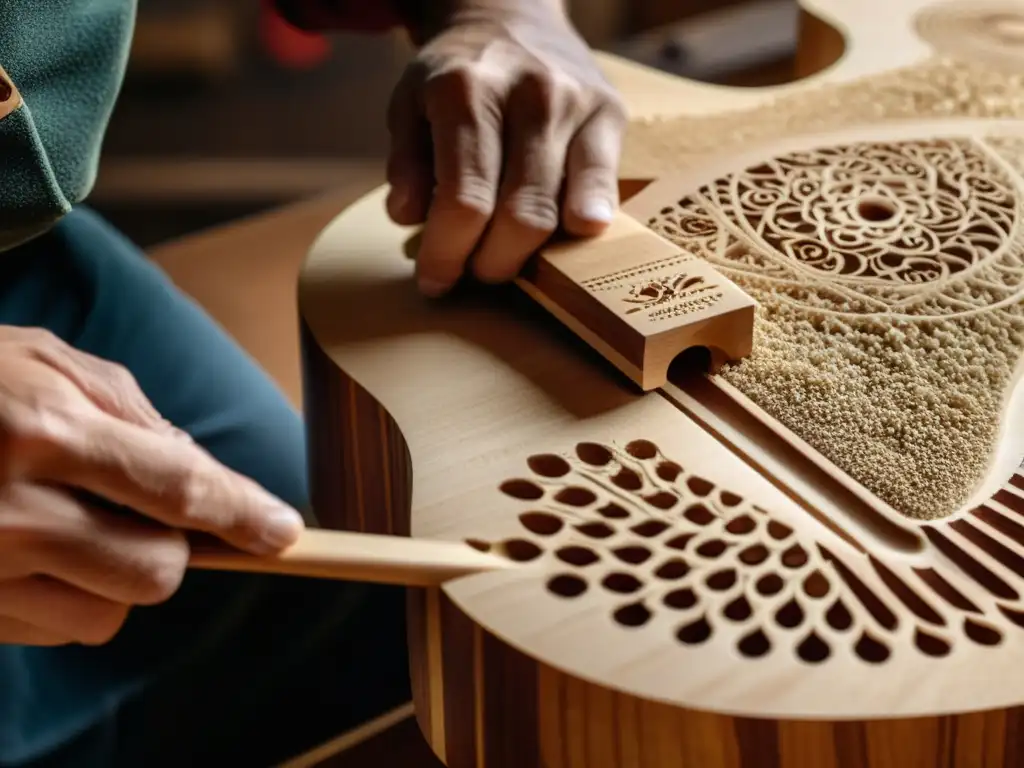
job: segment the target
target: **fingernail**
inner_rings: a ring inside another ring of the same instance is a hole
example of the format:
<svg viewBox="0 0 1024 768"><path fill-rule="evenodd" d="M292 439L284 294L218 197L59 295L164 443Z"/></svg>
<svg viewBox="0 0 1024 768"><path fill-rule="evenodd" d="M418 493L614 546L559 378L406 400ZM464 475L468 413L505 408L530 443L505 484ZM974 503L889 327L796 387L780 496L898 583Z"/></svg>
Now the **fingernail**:
<svg viewBox="0 0 1024 768"><path fill-rule="evenodd" d="M262 537L265 543L275 549L287 547L294 543L304 528L304 522L300 514L291 508L280 506L267 511L266 526L263 531Z"/></svg>
<svg viewBox="0 0 1024 768"><path fill-rule="evenodd" d="M449 284L426 277L421 277L418 281L418 285L420 292L429 297L438 297L447 292L449 288Z"/></svg>
<svg viewBox="0 0 1024 768"><path fill-rule="evenodd" d="M613 217L613 211L612 207L608 201L600 198L596 198L585 201L581 208L580 215L585 219L591 221L606 223L610 222Z"/></svg>

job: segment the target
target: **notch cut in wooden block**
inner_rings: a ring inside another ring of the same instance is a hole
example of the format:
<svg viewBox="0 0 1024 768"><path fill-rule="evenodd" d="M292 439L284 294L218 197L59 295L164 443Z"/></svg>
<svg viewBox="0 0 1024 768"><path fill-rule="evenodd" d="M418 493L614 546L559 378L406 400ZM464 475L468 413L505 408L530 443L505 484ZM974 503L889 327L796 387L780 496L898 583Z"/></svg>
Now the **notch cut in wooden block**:
<svg viewBox="0 0 1024 768"><path fill-rule="evenodd" d="M710 353L712 371L731 360L743 358L752 352L755 301L705 261L679 248L625 213L619 213L605 232L596 238L552 243L533 257L516 282L523 290L646 391L665 385L672 361L691 347L705 347Z"/></svg>

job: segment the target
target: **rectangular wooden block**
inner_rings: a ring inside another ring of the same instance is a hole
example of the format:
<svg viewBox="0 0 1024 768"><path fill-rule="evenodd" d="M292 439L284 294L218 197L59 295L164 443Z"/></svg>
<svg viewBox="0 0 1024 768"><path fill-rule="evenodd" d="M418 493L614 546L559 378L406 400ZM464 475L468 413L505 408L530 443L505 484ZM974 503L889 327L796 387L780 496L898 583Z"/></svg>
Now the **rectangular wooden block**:
<svg viewBox="0 0 1024 768"><path fill-rule="evenodd" d="M644 390L654 389L666 384L670 363L690 347L705 347L710 351L713 370L725 362L750 355L752 347L755 301L714 269L712 265L673 244L628 215L619 212L607 231L596 238L553 243L536 255L517 280L519 287L587 342Z"/></svg>

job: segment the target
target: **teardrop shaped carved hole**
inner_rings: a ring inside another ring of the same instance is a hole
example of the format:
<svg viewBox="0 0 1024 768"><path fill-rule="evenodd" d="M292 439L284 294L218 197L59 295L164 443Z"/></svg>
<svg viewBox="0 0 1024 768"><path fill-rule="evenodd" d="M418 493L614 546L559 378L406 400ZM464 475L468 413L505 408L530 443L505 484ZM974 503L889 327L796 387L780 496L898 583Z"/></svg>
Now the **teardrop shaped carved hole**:
<svg viewBox="0 0 1024 768"><path fill-rule="evenodd" d="M757 565L765 561L770 556L770 551L763 544L756 544L742 550L739 554L739 558L744 564L751 565Z"/></svg>
<svg viewBox="0 0 1024 768"><path fill-rule="evenodd" d="M622 547L613 550L613 554L619 559L624 562L633 565L638 565L647 561L653 554L651 550L642 546L635 545Z"/></svg>
<svg viewBox="0 0 1024 768"><path fill-rule="evenodd" d="M656 508L663 511L669 510L677 504L679 499L676 495L666 491L658 491L660 492L645 496L644 499L647 503Z"/></svg>
<svg viewBox="0 0 1024 768"><path fill-rule="evenodd" d="M666 580L677 580L683 578L689 573L690 569L689 565L683 560L678 558L672 558L664 563L655 570L654 575L658 578Z"/></svg>
<svg viewBox="0 0 1024 768"><path fill-rule="evenodd" d="M697 597L693 590L686 588L674 590L666 594L662 600L667 607L679 610L685 610L691 608L698 602Z"/></svg>
<svg viewBox="0 0 1024 768"><path fill-rule="evenodd" d="M712 539L701 544L696 550L699 555L708 559L715 559L721 556L727 550L727 544L723 541L716 539Z"/></svg>
<svg viewBox="0 0 1024 768"><path fill-rule="evenodd" d="M613 619L619 624L631 628L642 626L650 620L652 616L651 611L641 602L636 602L622 607L616 610L613 615Z"/></svg>
<svg viewBox="0 0 1024 768"><path fill-rule="evenodd" d="M796 628L803 623L805 616L804 611L795 599L789 601L780 608L776 613L774 618L777 624L785 628L790 629Z"/></svg>
<svg viewBox="0 0 1024 768"><path fill-rule="evenodd" d="M805 549L798 544L794 545L782 553L781 558L782 564L789 568L794 569L802 567L808 563L809 557Z"/></svg>
<svg viewBox="0 0 1024 768"><path fill-rule="evenodd" d="M776 540L783 540L792 534L793 530L784 524L774 520L770 520L768 523L767 528L769 535Z"/></svg>
<svg viewBox="0 0 1024 768"><path fill-rule="evenodd" d="M712 574L707 578L706 583L709 588L716 591L725 591L734 586L737 580L737 575L734 569L723 569Z"/></svg>
<svg viewBox="0 0 1024 768"><path fill-rule="evenodd" d="M945 640L918 629L915 634L915 645L921 652L929 656L936 657L945 657L951 650L951 644Z"/></svg>
<svg viewBox="0 0 1024 768"><path fill-rule="evenodd" d="M816 633L812 632L797 646L797 655L806 662L814 664L822 662L829 657L831 650L827 643L820 637Z"/></svg>
<svg viewBox="0 0 1024 768"><path fill-rule="evenodd" d="M566 546L556 551L556 556L565 563L579 567L585 567L593 564L599 561L599 555L591 549L580 546Z"/></svg>
<svg viewBox="0 0 1024 768"><path fill-rule="evenodd" d="M768 573L759 578L755 585L758 592L765 596L771 596L780 592L784 586L784 582L781 577L773 573Z"/></svg>
<svg viewBox="0 0 1024 768"><path fill-rule="evenodd" d="M659 535L669 529L669 524L659 520L649 520L632 527L630 530L639 535L648 538L652 538Z"/></svg>
<svg viewBox="0 0 1024 768"><path fill-rule="evenodd" d="M567 598L572 598L577 597L585 593L588 587L586 581L574 575L563 574L555 576L548 581L547 586L548 590L556 595Z"/></svg>
<svg viewBox="0 0 1024 768"><path fill-rule="evenodd" d="M994 646L1002 642L1003 636L998 630L985 624L982 624L970 618L966 618L964 622L964 631L967 637L979 645L990 646Z"/></svg>
<svg viewBox="0 0 1024 768"><path fill-rule="evenodd" d="M487 553L491 551L492 547L491 543L477 539L467 539L466 542L469 546L478 551Z"/></svg>
<svg viewBox="0 0 1024 768"><path fill-rule="evenodd" d="M577 444L576 449L576 453L580 460L591 466L597 467L601 467L605 466L611 462L613 458L613 454L607 447L594 443L585 442Z"/></svg>
<svg viewBox="0 0 1024 768"><path fill-rule="evenodd" d="M626 447L626 451L635 458L641 460L647 460L655 458L658 453L658 448L653 442L642 439L631 441Z"/></svg>
<svg viewBox="0 0 1024 768"><path fill-rule="evenodd" d="M742 638L739 642L737 648L742 655L751 658L759 658L767 654L771 648L771 644L768 638L762 630L758 629Z"/></svg>
<svg viewBox="0 0 1024 768"><path fill-rule="evenodd" d="M537 559L543 554L543 550L539 546L532 542L524 539L513 539L503 542L500 546L500 550L510 559L516 562L528 562Z"/></svg>
<svg viewBox="0 0 1024 768"><path fill-rule="evenodd" d="M830 589L830 583L820 570L815 570L804 580L803 587L805 594L815 599L825 598L828 594Z"/></svg>
<svg viewBox="0 0 1024 768"><path fill-rule="evenodd" d="M733 507L737 506L742 502L742 498L736 494L728 491L719 491L719 498L722 504L727 507Z"/></svg>
<svg viewBox="0 0 1024 768"><path fill-rule="evenodd" d="M500 490L505 494L516 499L533 501L543 497L544 493L543 489L538 485L531 481L523 479L514 479L503 482L500 486Z"/></svg>
<svg viewBox="0 0 1024 768"><path fill-rule="evenodd" d="M546 512L527 512L520 515L519 519L523 526L532 533L542 536L552 536L558 533L563 529L565 524L563 520L557 516Z"/></svg>
<svg viewBox="0 0 1024 768"><path fill-rule="evenodd" d="M624 519L630 517L629 511L614 502L611 502L601 507L597 510L599 514L607 519Z"/></svg>
<svg viewBox="0 0 1024 768"><path fill-rule="evenodd" d="M749 618L752 614L752 609L750 603L744 596L740 596L725 606L723 613L726 617L733 621L743 621Z"/></svg>
<svg viewBox="0 0 1024 768"><path fill-rule="evenodd" d="M726 526L726 530L730 533L736 535L742 535L750 533L756 529L756 521L748 515L742 515L729 521Z"/></svg>
<svg viewBox="0 0 1024 768"><path fill-rule="evenodd" d="M641 581L631 574L616 572L608 575L603 579L602 584L605 588L611 591L622 594L631 594L641 589L643 585Z"/></svg>
<svg viewBox="0 0 1024 768"><path fill-rule="evenodd" d="M667 482L673 482L682 474L683 468L677 463L670 461L662 461L657 465L656 473L659 478Z"/></svg>
<svg viewBox="0 0 1024 768"><path fill-rule="evenodd" d="M708 640L712 633L712 629L706 617L702 617L697 620L681 628L677 634L678 639L685 644L690 645L695 645L700 644Z"/></svg>
<svg viewBox="0 0 1024 768"><path fill-rule="evenodd" d="M596 494L590 490L586 488L578 486L571 486L561 490L556 494L555 499L560 503L575 507L584 507L594 503L597 499Z"/></svg>
<svg viewBox="0 0 1024 768"><path fill-rule="evenodd" d="M636 472L627 468L623 468L611 478L613 483L621 489L629 491L639 491L643 486L644 482L642 477Z"/></svg>
<svg viewBox="0 0 1024 768"><path fill-rule="evenodd" d="M853 619L852 615L841 599L837 599L835 603L827 610L825 617L827 622L830 627L838 631L846 631L853 625Z"/></svg>
<svg viewBox="0 0 1024 768"><path fill-rule="evenodd" d="M569 464L563 457L553 454L540 454L531 456L527 459L527 463L531 470L538 475L548 478L557 478L565 476L570 472L571 468Z"/></svg>
<svg viewBox="0 0 1024 768"><path fill-rule="evenodd" d="M715 519L715 515L702 504L695 504L687 509L684 513L684 517L695 524L702 526L708 525Z"/></svg>
<svg viewBox="0 0 1024 768"><path fill-rule="evenodd" d="M687 486L694 495L702 497L709 495L714 489L714 485L709 481L703 478L696 476L691 476L687 481Z"/></svg>
<svg viewBox="0 0 1024 768"><path fill-rule="evenodd" d="M864 660L870 663L881 663L886 661L891 654L889 648L884 644L865 633L861 635L854 649L856 654Z"/></svg>
<svg viewBox="0 0 1024 768"><path fill-rule="evenodd" d="M615 534L615 529L605 523L599 522L589 522L576 526L576 529L581 533L589 537L597 539L605 539L610 537Z"/></svg>
<svg viewBox="0 0 1024 768"><path fill-rule="evenodd" d="M676 536L666 542L665 546L670 549L679 550L685 550L692 539L695 538L695 534L681 534L683 535Z"/></svg>

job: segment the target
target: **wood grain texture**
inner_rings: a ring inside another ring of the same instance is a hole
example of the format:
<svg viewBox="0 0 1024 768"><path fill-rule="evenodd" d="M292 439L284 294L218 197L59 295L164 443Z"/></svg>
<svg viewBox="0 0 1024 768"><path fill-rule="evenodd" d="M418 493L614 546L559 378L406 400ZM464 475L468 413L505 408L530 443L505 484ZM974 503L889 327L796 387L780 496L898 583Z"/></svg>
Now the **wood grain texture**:
<svg viewBox="0 0 1024 768"><path fill-rule="evenodd" d="M416 537L474 541L475 546L520 552L523 569L475 576L409 595L417 713L423 733L446 766L786 768L893 768L897 765L1006 768L1024 763L1020 721L1024 689L1018 636L1024 627L1024 490L1017 435L1002 429L981 478L964 503L930 521L912 521L817 447L799 424L785 425L723 377L686 374L644 397L563 325L529 311L509 291L485 290L438 304L417 297L402 246L408 233L385 222L380 190L344 213L326 230L305 267L300 294L307 345L323 354L314 370L339 382L307 402L311 426L342 445L351 440L353 385L365 392L367 406L390 419L412 482L407 506L345 512L353 526L390 527ZM678 173L652 184L628 204L636 214L671 208L698 189L705 203L743 167L765 179L764 164L797 155L811 169L810 153L848 146L853 137L883 143L989 140L994 131L1024 137L1014 118L1023 117L1020 78L1002 68L1006 50L984 51L983 62L931 20L925 37L911 23L928 4L904 0L898 20L879 26L879 14L895 3L870 2L855 12L833 0L812 0L806 11L845 34L847 49L831 68L779 90L740 93L682 83L674 109L694 126L716 127L691 141L729 150L718 157L680 149ZM793 266L747 232L747 268L764 283L775 277L767 262ZM702 255L707 232L682 231L678 241ZM338 461L329 460L317 480L339 491ZM941 5L946 20L983 6ZM1002 3L1004 13L1024 15L1022 3ZM925 175L954 167L928 160ZM999 419L1012 424L1009 395ZM1008 252L980 257L985 269ZM755 211L735 225L754 229ZM886 98L866 87L884 81ZM787 219L764 216L764 228ZM851 113L857 125L835 125Z"/></svg>

